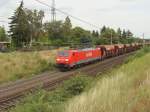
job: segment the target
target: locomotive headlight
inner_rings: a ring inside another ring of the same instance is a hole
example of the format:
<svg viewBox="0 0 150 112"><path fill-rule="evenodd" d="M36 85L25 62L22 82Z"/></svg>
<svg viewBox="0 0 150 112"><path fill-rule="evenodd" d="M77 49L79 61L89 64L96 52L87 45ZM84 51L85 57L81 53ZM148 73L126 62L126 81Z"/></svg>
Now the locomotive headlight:
<svg viewBox="0 0 150 112"><path fill-rule="evenodd" d="M58 59L55 60L60 61L59 57Z"/></svg>
<svg viewBox="0 0 150 112"><path fill-rule="evenodd" d="M68 60L70 59L65 59L66 62L70 61Z"/></svg>

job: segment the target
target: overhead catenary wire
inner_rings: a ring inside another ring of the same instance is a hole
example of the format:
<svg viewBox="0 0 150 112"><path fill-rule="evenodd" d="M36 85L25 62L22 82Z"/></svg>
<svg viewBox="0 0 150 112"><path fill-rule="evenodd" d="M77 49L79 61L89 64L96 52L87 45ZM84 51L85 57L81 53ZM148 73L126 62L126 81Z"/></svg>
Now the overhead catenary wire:
<svg viewBox="0 0 150 112"><path fill-rule="evenodd" d="M89 25L96 28L100 29L100 27L91 23L86 21L82 19L72 15L59 9L55 8L56 12L57 11L63 14L68 16L81 22ZM55 7L50 6L50 5L39 0L34 0L41 4L46 6L50 8L54 8Z"/></svg>

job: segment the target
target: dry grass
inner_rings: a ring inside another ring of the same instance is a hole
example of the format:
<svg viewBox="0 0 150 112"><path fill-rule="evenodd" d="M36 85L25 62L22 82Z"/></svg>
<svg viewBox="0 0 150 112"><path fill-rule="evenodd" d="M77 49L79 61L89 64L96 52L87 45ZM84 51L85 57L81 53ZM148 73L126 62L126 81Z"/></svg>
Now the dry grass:
<svg viewBox="0 0 150 112"><path fill-rule="evenodd" d="M6 54L0 53L0 83L10 81L28 77L35 75L38 73L43 71L47 69L51 69L53 65L55 62L55 58L57 50L53 50L51 51L30 52L20 52L4 53Z"/></svg>
<svg viewBox="0 0 150 112"><path fill-rule="evenodd" d="M95 86L90 91L86 92L81 95L76 97L68 102L65 107L65 112L150 112L150 54L149 54L145 56L144 56L133 61L121 67L121 69L114 71L108 76L99 80Z"/></svg>

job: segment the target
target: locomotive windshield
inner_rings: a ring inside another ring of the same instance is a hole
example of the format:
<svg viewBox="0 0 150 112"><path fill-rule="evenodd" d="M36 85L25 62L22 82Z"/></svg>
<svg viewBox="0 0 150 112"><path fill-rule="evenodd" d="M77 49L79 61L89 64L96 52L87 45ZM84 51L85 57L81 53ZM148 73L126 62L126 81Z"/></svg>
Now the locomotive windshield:
<svg viewBox="0 0 150 112"><path fill-rule="evenodd" d="M58 53L58 55L64 57L68 57L69 56L69 52L67 51L62 51Z"/></svg>

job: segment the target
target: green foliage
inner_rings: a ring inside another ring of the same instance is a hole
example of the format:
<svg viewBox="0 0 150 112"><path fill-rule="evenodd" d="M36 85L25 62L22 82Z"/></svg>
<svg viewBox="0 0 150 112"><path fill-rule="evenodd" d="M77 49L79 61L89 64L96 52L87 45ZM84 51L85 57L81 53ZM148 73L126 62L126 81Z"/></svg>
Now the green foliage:
<svg viewBox="0 0 150 112"><path fill-rule="evenodd" d="M89 78L85 76L76 76L76 77L71 79L71 80L65 82L64 85L64 89L67 94L67 95L72 96L81 94L86 88L88 84L89 86L90 80L92 78Z"/></svg>
<svg viewBox="0 0 150 112"><path fill-rule="evenodd" d="M93 37L99 38L99 32L94 30L93 29L92 36Z"/></svg>
<svg viewBox="0 0 150 112"><path fill-rule="evenodd" d="M44 17L44 13L41 9L40 11L34 10L33 11L28 9L25 9L25 10L27 17L29 25L30 33L30 38L31 42L34 41L36 41L40 39L41 35L44 37L43 33L44 34L42 27L43 29L43 26L42 22Z"/></svg>
<svg viewBox="0 0 150 112"><path fill-rule="evenodd" d="M72 29L72 33L71 40L72 41L75 43L82 44L80 43L84 43L83 41L85 38L85 41L89 41L87 42L91 41L91 35L90 31L87 31L80 27L76 27Z"/></svg>
<svg viewBox="0 0 150 112"><path fill-rule="evenodd" d="M65 41L68 41L66 42L70 41L70 39L72 31L72 24L70 18L67 16L63 24L63 35L65 39Z"/></svg>
<svg viewBox="0 0 150 112"><path fill-rule="evenodd" d="M52 43L52 45L56 45L54 46L59 45L60 47L60 44L61 46L64 41L65 40L63 34L63 25L62 21L56 21L49 23L45 23L44 26L45 31L48 32L48 37L49 39Z"/></svg>
<svg viewBox="0 0 150 112"><path fill-rule="evenodd" d="M110 40L106 38L95 38L93 41L94 45L101 45L106 44L110 44Z"/></svg>
<svg viewBox="0 0 150 112"><path fill-rule="evenodd" d="M65 81L63 85L59 88L51 92L50 93L43 90L40 90L33 95L32 94L27 96L23 101L22 103L17 105L14 109L10 110L10 112L62 112L64 105L63 107L64 102L76 95L77 95L84 91L90 84L92 80L92 78L85 76L76 76L67 81Z"/></svg>
<svg viewBox="0 0 150 112"><path fill-rule="evenodd" d="M20 5L17 9L14 14L10 19L11 19L10 26L10 31L9 31L11 35L13 44L17 47L22 47L30 42L29 33L30 32L29 29L29 23L28 23L26 14L23 8L23 0Z"/></svg>
<svg viewBox="0 0 150 112"><path fill-rule="evenodd" d="M20 5L17 9L14 14L10 19L11 19L10 26L10 32L9 30L10 35L12 38L13 45L15 45L17 47L31 46L33 41L37 41L41 36L44 33L42 29L43 26L42 21L44 16L44 12L43 11L39 11L39 12L36 10L33 11L28 9L24 9L23 4L23 0Z"/></svg>
<svg viewBox="0 0 150 112"><path fill-rule="evenodd" d="M5 28L0 26L0 41L7 41L7 37L6 33Z"/></svg>
<svg viewBox="0 0 150 112"><path fill-rule="evenodd" d="M63 103L63 102L69 100L67 99L74 97L72 96L78 95L88 88L91 83L93 78L87 76L81 75L74 77L70 79L67 81L65 81L61 87L50 93L50 95L48 99L48 102L50 102L50 104L55 105Z"/></svg>
<svg viewBox="0 0 150 112"><path fill-rule="evenodd" d="M63 38L63 26L62 21L56 21L49 23L45 23L44 28L48 33L48 35L49 39L54 41L55 39L59 39Z"/></svg>
<svg viewBox="0 0 150 112"><path fill-rule="evenodd" d="M124 30L122 31L120 30L121 32L119 33L119 29L118 29L118 32L119 34L118 35L120 35L120 37L119 37L119 42L123 43L123 44L130 44L133 43L137 41L137 39L135 37L134 38L132 32L129 30L126 31ZM122 33L121 33L122 32ZM120 35L121 34L121 35Z"/></svg>
<svg viewBox="0 0 150 112"><path fill-rule="evenodd" d="M87 43L91 43L92 41L91 35L90 31L87 31L80 27L78 27L72 28L72 26L71 21L69 17L67 17L64 22L60 21L50 22L49 24L49 22L44 24L44 28L47 33L48 31L48 35L49 39L52 43L52 45L56 46L60 46L72 44L78 44Z"/></svg>
<svg viewBox="0 0 150 112"><path fill-rule="evenodd" d="M123 30L120 28L116 29L118 30L116 31L112 28L104 26L102 27L101 31L95 30L91 32L82 28L83 27L71 27L73 26L69 17L67 16L64 21L59 21L47 22L43 24L44 13L43 11L31 10L23 7L23 0L20 5L17 9L14 14L10 19L11 19L10 28L10 35L12 38L12 45L16 46L17 47L32 47L33 43L39 42L44 43L48 43L49 45L58 46L56 47L64 46L81 45L85 45L89 44L91 47L91 44L110 44L112 40L113 45L114 44L121 43L123 44L132 43L137 41L137 39L133 38L133 33L129 30Z"/></svg>
<svg viewBox="0 0 150 112"><path fill-rule="evenodd" d="M101 34L101 38L109 38L109 40L112 36L112 38L116 37L116 33L114 29L108 27L108 29L107 27L104 31L104 28L102 29Z"/></svg>
<svg viewBox="0 0 150 112"><path fill-rule="evenodd" d="M113 45L114 44L120 43L124 44L128 44L136 42L138 42L138 39L134 37L133 38L133 33L129 30L125 31L127 30L121 30L119 27L116 32L114 29L104 26L103 27L101 30L101 33L100 37L103 38L108 39L106 40L110 42L108 42L110 45L111 39L112 38ZM98 43L100 43L99 41ZM103 43L102 41L101 43Z"/></svg>

